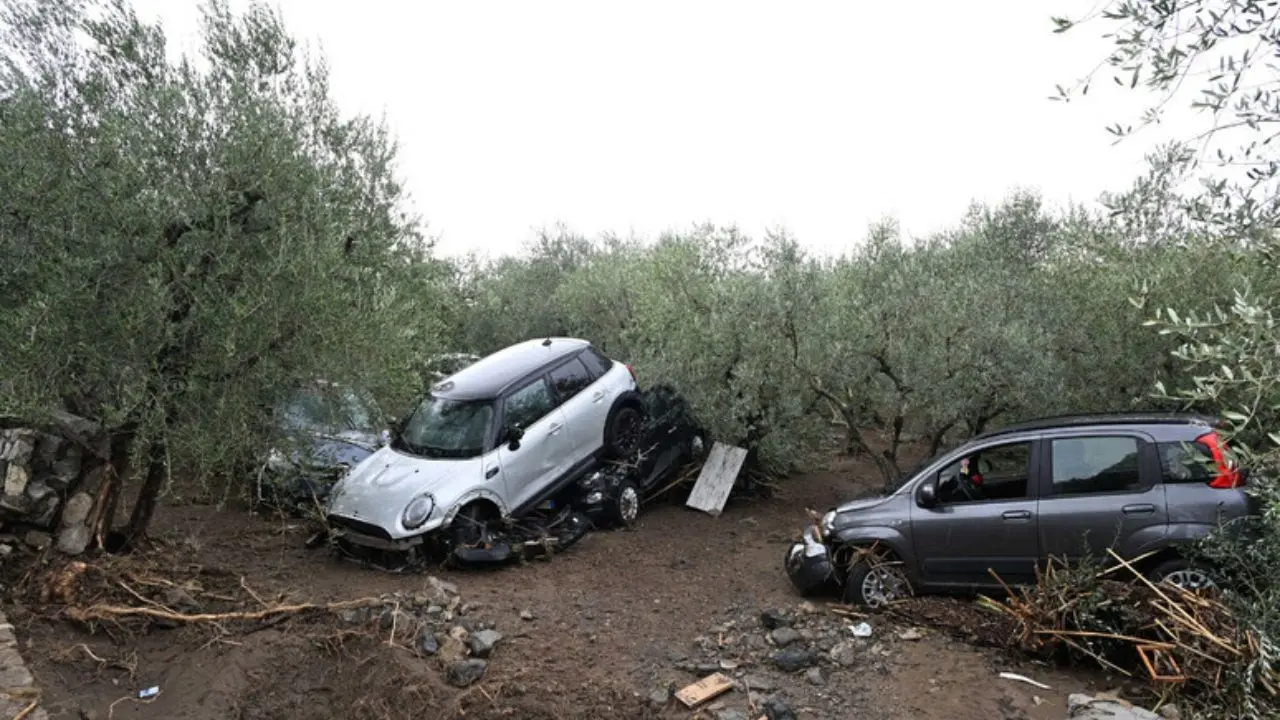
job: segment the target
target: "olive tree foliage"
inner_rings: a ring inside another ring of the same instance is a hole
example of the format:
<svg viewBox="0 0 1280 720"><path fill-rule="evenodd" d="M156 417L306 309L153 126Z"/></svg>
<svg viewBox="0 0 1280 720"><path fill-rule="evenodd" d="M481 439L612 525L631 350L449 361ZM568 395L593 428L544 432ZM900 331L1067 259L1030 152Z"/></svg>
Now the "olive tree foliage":
<svg viewBox="0 0 1280 720"><path fill-rule="evenodd" d="M396 145L384 127L365 117L343 117L330 96L325 63L302 52L275 13L256 3L239 16L222 0L203 5L202 55L170 61L162 28L140 22L124 0L10 0L0 11L0 213L0 355L4 361L0 414L34 419L63 409L99 422L113 435L113 452L137 458L143 480L127 530L131 536L143 533L172 466L202 477L235 473L269 441L271 408L301 382L318 377L363 386L393 406L411 392L414 357L438 349L446 269L433 261L413 219L402 210L403 193L394 171ZM121 476L98 498L110 522L119 501Z"/></svg>

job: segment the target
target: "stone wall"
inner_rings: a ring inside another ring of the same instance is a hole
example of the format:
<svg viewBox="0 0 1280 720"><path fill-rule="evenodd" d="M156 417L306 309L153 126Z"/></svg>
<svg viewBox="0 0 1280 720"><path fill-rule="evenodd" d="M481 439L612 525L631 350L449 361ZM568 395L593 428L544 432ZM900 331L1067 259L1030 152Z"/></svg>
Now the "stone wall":
<svg viewBox="0 0 1280 720"><path fill-rule="evenodd" d="M87 521L94 499L81 489L81 479L85 466L84 450L80 445L54 434L30 428L0 429L0 476L3 480L3 491L0 495L0 532L11 538L17 538L40 550L54 543L63 552L75 555L84 551L90 539Z"/></svg>

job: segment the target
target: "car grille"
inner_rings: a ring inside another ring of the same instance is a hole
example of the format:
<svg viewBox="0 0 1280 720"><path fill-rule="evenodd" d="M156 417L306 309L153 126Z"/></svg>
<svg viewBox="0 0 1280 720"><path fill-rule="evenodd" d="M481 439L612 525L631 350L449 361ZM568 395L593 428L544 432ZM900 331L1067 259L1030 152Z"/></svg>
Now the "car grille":
<svg viewBox="0 0 1280 720"><path fill-rule="evenodd" d="M326 518L330 524L335 526L342 527L361 534L386 540L392 540L391 536L386 530L379 526L358 520L334 515L330 515Z"/></svg>

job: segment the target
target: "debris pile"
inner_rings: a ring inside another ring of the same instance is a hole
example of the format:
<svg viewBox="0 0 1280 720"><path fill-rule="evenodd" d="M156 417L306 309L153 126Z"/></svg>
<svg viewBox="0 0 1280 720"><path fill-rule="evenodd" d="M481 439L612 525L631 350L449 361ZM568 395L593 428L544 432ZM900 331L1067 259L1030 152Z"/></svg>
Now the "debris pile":
<svg viewBox="0 0 1280 720"><path fill-rule="evenodd" d="M847 608L836 605L825 607L807 601L788 609L764 608L742 605L730 609L727 618L691 641L691 652L671 652L669 659L681 674L650 694L649 702L656 707L675 706L687 711L696 709L717 720L794 718L799 713L848 712L865 701L854 694L859 684L842 681L839 676L846 673L890 673L889 660L893 656L892 643L919 639L923 633L914 627L900 632L880 622L873 627Z"/></svg>
<svg viewBox="0 0 1280 720"><path fill-rule="evenodd" d="M141 632L150 629L204 628L218 639L297 621L331 627L326 637L364 635L432 662L451 686L468 687L483 677L495 650L505 639L492 622L479 617L480 603L464 602L456 585L433 576L426 577L421 589L332 602L291 601L283 592L270 597L251 588L243 578L206 569L180 581L123 567L125 562L92 565L73 560L42 576L36 592L40 611L84 625L91 633L104 626L117 630Z"/></svg>
<svg viewBox="0 0 1280 720"><path fill-rule="evenodd" d="M983 598L983 605L1014 618L1016 629L1010 641L1021 649L1046 655L1065 650L1128 677L1143 677L1159 685L1215 690L1232 674L1253 672L1258 691L1276 698L1280 688L1280 671L1263 662L1263 644L1253 631L1239 626L1226 606L1211 594L1194 592L1148 581L1132 565L1111 552L1118 565L1100 572L1090 568L1070 568L1052 562L1040 576L1036 586L1011 591L1003 603ZM1123 573L1133 577L1113 579L1108 575Z"/></svg>

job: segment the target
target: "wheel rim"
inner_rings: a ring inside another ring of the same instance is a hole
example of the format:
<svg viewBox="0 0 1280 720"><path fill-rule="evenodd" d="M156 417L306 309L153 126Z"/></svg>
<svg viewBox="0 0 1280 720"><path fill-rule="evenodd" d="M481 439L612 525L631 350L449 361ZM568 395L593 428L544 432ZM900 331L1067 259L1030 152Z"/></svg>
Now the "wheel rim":
<svg viewBox="0 0 1280 720"><path fill-rule="evenodd" d="M874 608L880 608L910 595L910 586L904 575L895 568L884 566L878 566L871 569L864 578L861 585L862 597L867 606Z"/></svg>
<svg viewBox="0 0 1280 720"><path fill-rule="evenodd" d="M619 413L615 422L615 441L619 449L628 454L633 451L638 443L638 437L639 415L633 410L628 409Z"/></svg>
<svg viewBox="0 0 1280 720"><path fill-rule="evenodd" d="M1187 590L1214 589L1217 585L1206 572L1193 568L1185 568L1168 573L1164 576L1163 581L1176 587Z"/></svg>
<svg viewBox="0 0 1280 720"><path fill-rule="evenodd" d="M623 489L618 501L620 515L624 522L628 524L632 523L638 515L639 505L639 501L638 494L634 487L628 486Z"/></svg>

